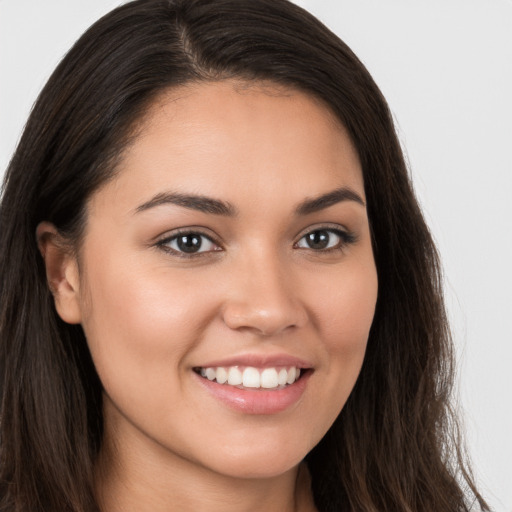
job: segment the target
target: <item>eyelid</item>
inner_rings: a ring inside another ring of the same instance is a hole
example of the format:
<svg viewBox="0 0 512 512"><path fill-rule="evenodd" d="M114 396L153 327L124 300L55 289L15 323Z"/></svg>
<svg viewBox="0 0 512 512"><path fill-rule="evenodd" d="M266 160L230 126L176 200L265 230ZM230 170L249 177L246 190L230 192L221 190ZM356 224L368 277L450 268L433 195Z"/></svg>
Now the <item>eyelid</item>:
<svg viewBox="0 0 512 512"><path fill-rule="evenodd" d="M174 229L161 235L155 240L154 245L163 250L175 256L185 258L203 257L225 250L218 238L220 238L214 234L207 228L196 226L188 226ZM325 223L309 226L300 232L297 236L293 245L294 248L319 253L327 253L333 251L341 251L347 246L356 242L358 238L356 234L344 226L339 224L331 223ZM217 247L213 250L209 250L189 253L171 248L168 244L179 236L191 235L193 234L198 235L207 239ZM341 240L335 247L320 249L307 248L297 247L298 243L307 235L316 231L327 231L335 233Z"/></svg>
<svg viewBox="0 0 512 512"><path fill-rule="evenodd" d="M344 226L339 224L327 223L310 226L304 230L298 235L294 244L294 248L302 249L312 251L318 253L327 253L331 251L343 250L347 246L357 242L358 237L355 233ZM332 232L341 238L340 243L335 247L323 249L301 248L297 246L302 239L307 235L317 231L325 231Z"/></svg>
<svg viewBox="0 0 512 512"><path fill-rule="evenodd" d="M340 232L347 235L354 236L356 235L346 227L340 224L330 223L319 223L321 224L316 224L308 227L304 229L297 235L295 244L306 235L313 232L322 230Z"/></svg>
<svg viewBox="0 0 512 512"><path fill-rule="evenodd" d="M218 237L214 236L208 229L194 226L186 226L188 227L177 228L167 232L156 239L155 246L178 257L188 258L192 258L218 252L224 250L221 244L217 239ZM198 235L207 239L218 248L211 250L188 253L176 250L167 245L180 236L184 236L186 235Z"/></svg>

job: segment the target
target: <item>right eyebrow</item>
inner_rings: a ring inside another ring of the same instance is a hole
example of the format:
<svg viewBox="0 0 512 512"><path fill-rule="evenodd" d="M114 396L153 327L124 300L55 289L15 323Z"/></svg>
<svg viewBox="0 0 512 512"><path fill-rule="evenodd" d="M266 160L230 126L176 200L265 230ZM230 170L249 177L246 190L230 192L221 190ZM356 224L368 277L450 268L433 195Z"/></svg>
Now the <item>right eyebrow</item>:
<svg viewBox="0 0 512 512"><path fill-rule="evenodd" d="M238 214L236 208L230 203L217 199L200 195L175 193L173 192L167 192L165 193L160 193L156 195L148 201L142 204L136 208L135 213L138 213L156 207L167 204L171 204L198 211L210 214L233 217Z"/></svg>

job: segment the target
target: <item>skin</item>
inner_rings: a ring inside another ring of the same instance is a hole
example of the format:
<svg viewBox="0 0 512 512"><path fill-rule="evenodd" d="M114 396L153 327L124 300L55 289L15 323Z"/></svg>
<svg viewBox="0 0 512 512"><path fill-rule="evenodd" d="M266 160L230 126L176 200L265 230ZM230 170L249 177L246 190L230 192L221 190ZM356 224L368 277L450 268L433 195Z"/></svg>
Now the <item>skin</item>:
<svg viewBox="0 0 512 512"><path fill-rule="evenodd" d="M300 462L325 434L345 404L360 371L377 298L377 282L359 158L345 130L323 104L302 93L269 85L223 81L174 89L161 95L140 125L136 139L123 155L118 174L89 198L86 231L77 257L65 250L54 227L46 222L38 227L38 237L59 314L66 322L82 324L104 390L105 439L96 471L98 495L104 511L314 511L306 472ZM249 414L231 409L203 389L194 368L215 360L248 354L271 355L284 353L308 361L312 368L303 395L290 408L275 414ZM230 203L237 212L234 216L219 215L169 203L139 209L157 195L170 192L206 196ZM160 242L176 234L176 228L189 228L206 234L201 251L190 258L180 257L172 240L165 246ZM363 200L344 199L314 212L297 215L297 205L344 186ZM327 230L332 249L310 248L303 235L333 228L352 235L350 242Z"/></svg>

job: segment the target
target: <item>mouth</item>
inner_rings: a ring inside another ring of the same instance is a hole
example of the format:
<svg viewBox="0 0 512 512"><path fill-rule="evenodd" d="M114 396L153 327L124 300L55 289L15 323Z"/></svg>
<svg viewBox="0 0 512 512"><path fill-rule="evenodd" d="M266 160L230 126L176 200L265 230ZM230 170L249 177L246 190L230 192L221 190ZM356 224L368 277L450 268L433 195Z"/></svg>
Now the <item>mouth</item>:
<svg viewBox="0 0 512 512"><path fill-rule="evenodd" d="M238 413L253 415L271 415L295 410L309 386L310 378L315 369L312 363L287 354L239 354L232 357L215 361L210 361L203 366L197 366L192 368L198 384L212 397Z"/></svg>
<svg viewBox="0 0 512 512"><path fill-rule="evenodd" d="M276 366L259 368L251 366L245 366L236 365L232 366L204 367L198 367L194 368L194 372L205 379L223 385L239 389L254 390L265 390L267 391L284 389L298 381L302 377L311 370L307 368L302 368L295 366Z"/></svg>

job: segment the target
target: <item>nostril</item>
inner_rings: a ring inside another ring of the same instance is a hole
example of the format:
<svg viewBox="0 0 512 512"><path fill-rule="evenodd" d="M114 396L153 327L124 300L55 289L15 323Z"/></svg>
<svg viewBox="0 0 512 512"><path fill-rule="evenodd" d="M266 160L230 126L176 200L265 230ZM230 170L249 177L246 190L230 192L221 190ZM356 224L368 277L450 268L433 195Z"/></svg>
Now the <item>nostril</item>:
<svg viewBox="0 0 512 512"><path fill-rule="evenodd" d="M259 336L267 337L295 329L304 324L305 313L297 307L269 305L264 308L253 307L248 301L244 304L231 304L226 307L223 312L223 319L225 324L230 328L236 330L245 330L256 331Z"/></svg>

